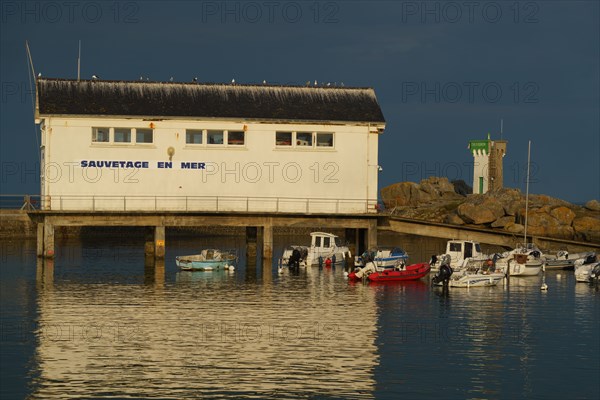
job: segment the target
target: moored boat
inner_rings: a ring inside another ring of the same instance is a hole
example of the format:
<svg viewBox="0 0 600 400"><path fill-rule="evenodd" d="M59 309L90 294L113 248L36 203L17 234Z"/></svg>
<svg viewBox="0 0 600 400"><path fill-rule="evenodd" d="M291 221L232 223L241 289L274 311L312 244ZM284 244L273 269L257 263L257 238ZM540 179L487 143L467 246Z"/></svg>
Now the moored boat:
<svg viewBox="0 0 600 400"><path fill-rule="evenodd" d="M496 269L512 276L537 276L541 271L544 264L544 260L542 252L536 247L529 243L527 246L522 246L508 252L502 254L495 262Z"/></svg>
<svg viewBox="0 0 600 400"><path fill-rule="evenodd" d="M413 264L398 268L386 268L382 271L377 271L372 273L367 276L367 279L372 282L404 281L417 280L422 278L428 275L430 271L430 267L429 263L420 263L418 264Z"/></svg>
<svg viewBox="0 0 600 400"><path fill-rule="evenodd" d="M291 266L290 261L299 266L305 267L308 266L316 266L321 264L326 265L328 259L330 264L343 263L345 259L352 256L348 247L340 243L339 237L331 233L319 232L311 232L311 246L296 245L288 246L284 251L279 263L283 266ZM298 253L301 256L298 258Z"/></svg>
<svg viewBox="0 0 600 400"><path fill-rule="evenodd" d="M193 255L179 256L176 257L176 264L181 270L190 271L194 270L201 271L209 271L221 269L232 269L237 260L237 256L234 252L215 249L203 249L200 254Z"/></svg>
<svg viewBox="0 0 600 400"><path fill-rule="evenodd" d="M570 252L564 250L556 252L556 255L545 254L545 270L560 269L573 269L576 261L580 259L583 259L591 255L595 255L594 252L568 253Z"/></svg>
<svg viewBox="0 0 600 400"><path fill-rule="evenodd" d="M458 270L469 267L469 265L480 263L487 261L490 257L482 252L480 244L477 242L469 240L448 240L446 246L446 252L442 255L432 256L431 265L431 272L437 273L443 262L444 256L449 256L449 266L454 270Z"/></svg>
<svg viewBox="0 0 600 400"><path fill-rule="evenodd" d="M574 274L577 282L591 282L595 279L600 278L600 261L599 263L595 254L581 259L577 260L574 267L575 269Z"/></svg>
<svg viewBox="0 0 600 400"><path fill-rule="evenodd" d="M372 260L377 267L387 268L390 267L398 267L405 264L408 258L408 254L404 250L399 247L376 247L378 248L371 249L367 251L360 256L356 257L355 266L364 266L368 260Z"/></svg>
<svg viewBox="0 0 600 400"><path fill-rule="evenodd" d="M462 271L452 276L449 282L449 287L458 287L465 288L476 287L495 286L505 278L505 274L496 272L494 273L480 273L482 272L471 273L467 271Z"/></svg>

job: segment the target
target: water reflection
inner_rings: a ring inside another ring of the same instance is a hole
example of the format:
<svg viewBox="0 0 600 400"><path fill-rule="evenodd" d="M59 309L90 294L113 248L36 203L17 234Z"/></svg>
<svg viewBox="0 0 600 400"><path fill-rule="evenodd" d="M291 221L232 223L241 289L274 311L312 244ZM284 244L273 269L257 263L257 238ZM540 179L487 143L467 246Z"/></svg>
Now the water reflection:
<svg viewBox="0 0 600 400"><path fill-rule="evenodd" d="M156 276L164 276L164 267L154 266L155 286L165 287L161 294L143 285L128 285L105 283L89 284L55 280L53 291L42 290L38 294L39 331L36 355L39 377L35 383L34 398L92 397L101 395L154 397L227 396L270 397L275 398L326 395L337 397L371 397L375 383L372 370L378 361L375 344L377 308L373 291L346 287L340 270L327 273L311 272L277 278L272 284L246 284L225 271L214 271L210 273L176 272L174 284L166 284ZM359 301L362 316L356 319L354 310L346 305Z"/></svg>

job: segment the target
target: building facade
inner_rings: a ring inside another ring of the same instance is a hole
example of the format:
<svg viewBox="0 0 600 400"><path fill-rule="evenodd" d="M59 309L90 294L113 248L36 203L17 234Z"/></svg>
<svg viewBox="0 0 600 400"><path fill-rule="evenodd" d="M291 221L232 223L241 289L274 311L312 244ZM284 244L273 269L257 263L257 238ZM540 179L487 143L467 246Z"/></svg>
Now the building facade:
<svg viewBox="0 0 600 400"><path fill-rule="evenodd" d="M36 121L41 127L41 182L42 208L48 210L292 212L339 214L376 212L378 176L378 139L386 125L373 89L328 87L103 81L81 81L61 79L37 79Z"/></svg>
<svg viewBox="0 0 600 400"><path fill-rule="evenodd" d="M474 158L473 185L473 193L480 194L501 189L503 186L503 159L506 154L507 145L507 141L503 140L491 140L489 134L487 140L471 140L468 146Z"/></svg>

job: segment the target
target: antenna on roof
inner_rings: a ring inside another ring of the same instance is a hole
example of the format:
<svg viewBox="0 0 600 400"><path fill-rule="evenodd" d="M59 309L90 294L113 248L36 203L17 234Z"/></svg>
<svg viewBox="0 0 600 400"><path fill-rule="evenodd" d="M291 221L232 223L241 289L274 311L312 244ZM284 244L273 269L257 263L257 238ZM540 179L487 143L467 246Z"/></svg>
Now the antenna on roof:
<svg viewBox="0 0 600 400"><path fill-rule="evenodd" d="M500 138L502 141L503 137L503 120L501 117L500 126Z"/></svg>
<svg viewBox="0 0 600 400"><path fill-rule="evenodd" d="M26 39L26 50L28 58L29 64L28 62L31 72L31 74L35 82L35 72L31 54L28 42Z"/></svg>
<svg viewBox="0 0 600 400"><path fill-rule="evenodd" d="M78 52L77 69L77 81L80 81L80 68L81 50L81 40L79 40Z"/></svg>

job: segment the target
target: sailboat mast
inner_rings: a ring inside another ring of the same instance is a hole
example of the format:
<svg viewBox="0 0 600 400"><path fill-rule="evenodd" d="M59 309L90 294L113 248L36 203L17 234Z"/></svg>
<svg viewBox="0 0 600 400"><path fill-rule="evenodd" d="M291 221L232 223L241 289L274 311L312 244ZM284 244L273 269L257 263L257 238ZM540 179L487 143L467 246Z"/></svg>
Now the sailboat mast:
<svg viewBox="0 0 600 400"><path fill-rule="evenodd" d="M527 244L527 233L528 211L528 201L529 191L530 169L530 160L531 144L531 140L529 140L528 145L528 160L527 167L526 188L526 203L525 216L524 237L524 242L526 246Z"/></svg>

